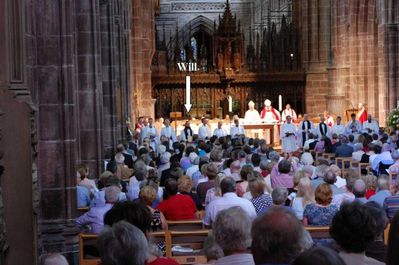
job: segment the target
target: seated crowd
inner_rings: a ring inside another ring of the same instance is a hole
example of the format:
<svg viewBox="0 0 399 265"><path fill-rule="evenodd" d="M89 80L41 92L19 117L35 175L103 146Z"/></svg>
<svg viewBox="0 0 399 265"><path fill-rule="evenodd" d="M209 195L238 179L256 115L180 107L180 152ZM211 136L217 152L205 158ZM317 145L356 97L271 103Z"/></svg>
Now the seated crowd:
<svg viewBox="0 0 399 265"><path fill-rule="evenodd" d="M388 264L399 264L399 254L396 250L399 243L399 183L387 173L399 173L399 154L396 134L387 135L383 133L377 135L359 134L322 136L318 145L317 135L311 135L305 144L305 148L289 153L279 153L263 140L248 138L242 135L198 138L194 134L191 141L172 142L168 139L156 146L146 143L140 144L133 138L126 146L119 144L114 158L107 163L106 169L99 177L91 176L87 166L81 164L77 170L77 189L78 207L90 207L88 211L77 218L76 222L84 232L99 234L99 247L102 264L176 264L174 260L163 256L163 246L154 244L151 239L151 232L168 229L167 221L176 221L201 219L205 227L212 229L204 250L210 264ZM352 161L369 163L368 173L332 161L330 157L317 159L315 153L334 153L334 157L350 157ZM305 226L328 226L331 240L317 242L312 240ZM384 231L390 222L390 240L387 246L383 243ZM130 259L131 263L122 262Z"/></svg>

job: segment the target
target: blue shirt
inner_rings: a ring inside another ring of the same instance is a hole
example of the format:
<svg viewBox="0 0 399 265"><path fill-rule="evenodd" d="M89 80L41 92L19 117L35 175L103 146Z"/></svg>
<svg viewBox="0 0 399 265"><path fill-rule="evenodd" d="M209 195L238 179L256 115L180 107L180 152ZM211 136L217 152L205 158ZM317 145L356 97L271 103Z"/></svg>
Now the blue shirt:
<svg viewBox="0 0 399 265"><path fill-rule="evenodd" d="M307 218L308 222L308 225L319 226L327 226L331 225L333 218L337 211L338 213L338 208L336 205L332 204L326 207L319 206L315 204L310 204L305 207L303 215L304 218Z"/></svg>
<svg viewBox="0 0 399 265"><path fill-rule="evenodd" d="M77 208L86 207L90 205L90 194L89 190L85 187L81 186L77 186Z"/></svg>
<svg viewBox="0 0 399 265"><path fill-rule="evenodd" d="M386 198L392 195L391 194L390 191L386 190L380 190L374 195L369 198L369 201L374 201L378 203L382 208L384 203L385 198Z"/></svg>

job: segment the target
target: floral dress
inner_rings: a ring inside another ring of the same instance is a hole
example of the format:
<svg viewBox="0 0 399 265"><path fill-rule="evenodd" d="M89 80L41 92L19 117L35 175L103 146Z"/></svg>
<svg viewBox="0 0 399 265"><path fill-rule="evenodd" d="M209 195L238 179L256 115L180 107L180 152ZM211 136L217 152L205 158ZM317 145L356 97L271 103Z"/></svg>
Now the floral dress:
<svg viewBox="0 0 399 265"><path fill-rule="evenodd" d="M313 203L306 206L303 213L303 217L308 219L308 225L315 226L327 226L331 225L334 215L338 212L338 208L336 205L330 204L329 206L325 207L318 205Z"/></svg>

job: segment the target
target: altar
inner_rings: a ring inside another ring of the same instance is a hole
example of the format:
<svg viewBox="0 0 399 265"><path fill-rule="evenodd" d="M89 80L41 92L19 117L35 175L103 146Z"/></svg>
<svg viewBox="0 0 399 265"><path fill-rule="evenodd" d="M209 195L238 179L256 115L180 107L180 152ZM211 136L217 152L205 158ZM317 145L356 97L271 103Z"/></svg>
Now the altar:
<svg viewBox="0 0 399 265"><path fill-rule="evenodd" d="M280 144L278 142L276 143L275 135L274 132L276 128L279 124L277 123L252 123L250 124L242 124L243 127L246 132L246 136L248 134L247 131L250 130L263 130L264 132L267 130L269 131L270 135L270 139L269 143L272 145ZM264 138L259 136L258 136L258 138Z"/></svg>

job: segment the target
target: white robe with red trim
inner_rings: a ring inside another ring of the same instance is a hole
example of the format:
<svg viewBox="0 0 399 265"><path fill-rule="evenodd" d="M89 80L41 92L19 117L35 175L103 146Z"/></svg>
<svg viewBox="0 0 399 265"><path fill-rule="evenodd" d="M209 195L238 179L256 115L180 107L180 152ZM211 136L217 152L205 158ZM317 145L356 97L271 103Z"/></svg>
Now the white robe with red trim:
<svg viewBox="0 0 399 265"><path fill-rule="evenodd" d="M261 113L261 119L266 122L269 123L275 122L279 122L280 120L280 113L275 108L271 107L264 107Z"/></svg>

